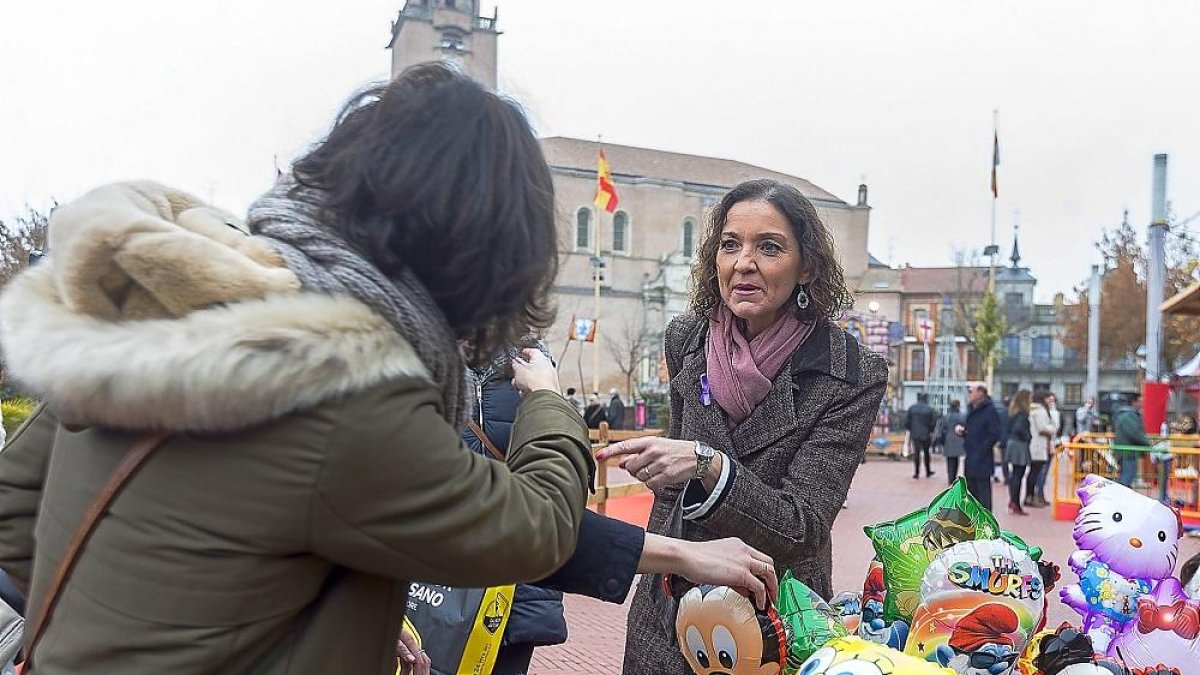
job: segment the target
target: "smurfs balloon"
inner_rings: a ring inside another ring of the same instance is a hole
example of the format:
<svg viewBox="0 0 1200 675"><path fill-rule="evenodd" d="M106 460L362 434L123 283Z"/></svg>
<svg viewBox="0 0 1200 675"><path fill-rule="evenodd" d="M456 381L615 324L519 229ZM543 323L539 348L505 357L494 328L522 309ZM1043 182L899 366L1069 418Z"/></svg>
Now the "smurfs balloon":
<svg viewBox="0 0 1200 675"><path fill-rule="evenodd" d="M856 634L861 623L863 598L862 593L857 591L845 591L834 596L829 603L834 612L840 617L849 634Z"/></svg>
<svg viewBox="0 0 1200 675"><path fill-rule="evenodd" d="M1028 639L1042 625L1046 590L1041 568L1021 550L1001 539L960 543L941 552L927 568L921 586L922 603L918 607L905 652L919 658L933 659L963 675L1005 675L1012 671Z"/></svg>
<svg viewBox="0 0 1200 675"><path fill-rule="evenodd" d="M1138 597L1150 593L1156 583L1171 574L1178 556L1177 542L1182 529L1178 512L1119 484L1094 475L1088 475L1077 491L1083 505L1075 521L1073 533L1078 549L1069 559L1069 566L1079 577L1080 581L1061 590L1062 601L1083 616L1083 626L1097 652L1112 655L1110 648L1115 637L1135 617Z"/></svg>
<svg viewBox="0 0 1200 675"><path fill-rule="evenodd" d="M812 655L796 672L800 675L954 675L953 671L940 667L936 664L912 657L879 644L852 637L835 639Z"/></svg>
<svg viewBox="0 0 1200 675"><path fill-rule="evenodd" d="M1115 640L1113 650L1131 668L1175 667L1183 675L1200 675L1200 602L1188 599L1184 594L1180 582L1174 578L1168 578L1159 583L1153 594L1139 598L1135 618Z"/></svg>
<svg viewBox="0 0 1200 675"><path fill-rule="evenodd" d="M696 675L777 675L783 669L787 641L784 626L773 608L765 612L758 611L748 598L726 586L700 585L686 591L679 602L676 623L678 642L687 661Z"/></svg>
<svg viewBox="0 0 1200 675"><path fill-rule="evenodd" d="M864 528L874 547L877 557L884 565L887 590L884 617L889 622L896 619L910 621L920 600L919 587L922 576L931 559L940 551L957 543L979 539L993 539L1000 536L1001 531L993 514L970 495L964 479L960 479L936 497L928 506L895 520Z"/></svg>
<svg viewBox="0 0 1200 675"><path fill-rule="evenodd" d="M889 621L885 620L884 609L888 592L884 582L884 567L877 561L872 561L864 587L862 605L862 618L857 632L860 638L900 650L904 648L909 630L908 622L901 620Z"/></svg>

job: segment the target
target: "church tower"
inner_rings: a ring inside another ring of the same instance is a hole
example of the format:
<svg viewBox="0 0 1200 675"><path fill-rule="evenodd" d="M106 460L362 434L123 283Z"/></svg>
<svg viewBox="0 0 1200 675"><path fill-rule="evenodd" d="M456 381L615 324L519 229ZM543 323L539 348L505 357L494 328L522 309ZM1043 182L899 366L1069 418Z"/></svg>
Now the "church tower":
<svg viewBox="0 0 1200 675"><path fill-rule="evenodd" d="M392 52L392 77L415 64L432 61L443 61L453 65L494 92L497 85L497 11L490 17L479 16L479 0L407 0L392 25L390 48Z"/></svg>

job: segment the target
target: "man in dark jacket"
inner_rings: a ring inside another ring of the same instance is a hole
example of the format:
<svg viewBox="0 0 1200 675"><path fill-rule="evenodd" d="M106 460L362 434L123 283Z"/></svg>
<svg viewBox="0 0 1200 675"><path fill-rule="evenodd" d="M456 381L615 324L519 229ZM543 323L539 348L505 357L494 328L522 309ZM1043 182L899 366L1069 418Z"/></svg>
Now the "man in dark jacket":
<svg viewBox="0 0 1200 675"><path fill-rule="evenodd" d="M965 457L964 472L970 493L986 508L992 509L992 487L990 482L995 463L993 447L1001 440L1001 422L985 385L975 381L968 386L968 396L970 408L965 424L957 427L954 432L964 438L964 449Z"/></svg>
<svg viewBox="0 0 1200 675"><path fill-rule="evenodd" d="M599 429L601 422L608 422L608 416L607 409L604 404L600 401L598 394L593 394L584 413L584 417L585 423L589 429Z"/></svg>
<svg viewBox="0 0 1200 675"><path fill-rule="evenodd" d="M993 478L994 482L1001 482L1006 485L1010 482L1010 471L1008 463L1004 459L1006 452L1010 421L1008 411L1008 400L999 401L993 400L993 404L1000 422L1000 439L996 448L999 458L998 467L1002 476L1002 480L993 474Z"/></svg>
<svg viewBox="0 0 1200 675"><path fill-rule="evenodd" d="M561 644L566 642L566 620L563 614L563 593L528 584L518 584L512 600L512 608L493 672L497 675L525 674L535 647ZM512 385L512 352L504 354L482 368L470 371L475 391L472 419L473 427L463 431L462 440L476 453L492 456L508 452L510 438L521 396ZM596 531L604 531L604 538L621 552L618 556L603 555L610 565L591 569L598 584L611 578L616 579L616 585L629 589L641 553L643 534L641 528L595 516L588 526ZM582 539L578 546L588 546Z"/></svg>
<svg viewBox="0 0 1200 675"><path fill-rule="evenodd" d="M1118 409L1114 417L1114 445L1141 446L1150 446L1145 432L1142 414L1142 400L1140 394L1134 394L1129 404ZM1116 455L1119 463L1119 474L1118 483L1131 488L1138 475L1138 466L1142 453L1133 451L1117 451Z"/></svg>
<svg viewBox="0 0 1200 675"><path fill-rule="evenodd" d="M607 413L608 415L608 421L611 429L616 430L624 429L625 410L625 406L617 389L614 388L610 390L610 400Z"/></svg>
<svg viewBox="0 0 1200 675"><path fill-rule="evenodd" d="M920 392L917 396L917 403L910 407L906 413L905 428L909 433L909 437L912 444L914 467L913 479L918 479L920 475L921 457L924 457L925 474L927 478L935 475L930 466L930 449L936 418L936 414L933 408L928 405L928 394Z"/></svg>

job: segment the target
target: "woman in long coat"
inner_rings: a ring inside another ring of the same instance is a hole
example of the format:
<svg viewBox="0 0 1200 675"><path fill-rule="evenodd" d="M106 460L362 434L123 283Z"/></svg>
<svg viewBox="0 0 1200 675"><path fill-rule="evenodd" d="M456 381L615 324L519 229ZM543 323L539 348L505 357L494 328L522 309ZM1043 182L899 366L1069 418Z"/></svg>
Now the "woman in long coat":
<svg viewBox="0 0 1200 675"><path fill-rule="evenodd" d="M621 442L601 453L598 458L624 457L624 467L656 493L648 530L698 541L734 535L773 558L779 575L787 570L826 598L832 593L831 530L864 453L872 424L886 385L887 365L832 321L850 301L832 239L810 202L793 187L769 179L742 182L722 198L714 210L695 271L692 311L673 320L665 333L665 351L670 376L671 408L669 437ZM640 583L629 614L624 674L668 675L688 673L689 668L675 638L673 606L658 576L645 576Z"/></svg>

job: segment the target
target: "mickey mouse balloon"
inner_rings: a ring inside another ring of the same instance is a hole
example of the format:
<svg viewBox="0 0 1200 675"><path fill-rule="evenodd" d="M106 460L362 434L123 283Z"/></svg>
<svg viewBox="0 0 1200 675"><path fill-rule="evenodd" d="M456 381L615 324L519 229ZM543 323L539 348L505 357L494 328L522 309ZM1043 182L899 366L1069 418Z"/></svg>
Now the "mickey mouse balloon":
<svg viewBox="0 0 1200 675"><path fill-rule="evenodd" d="M727 586L700 585L689 590L680 598L676 622L677 637L683 654L696 675L776 675L781 672L785 661L787 640L782 622L774 609L763 612L758 611L747 597Z"/></svg>

